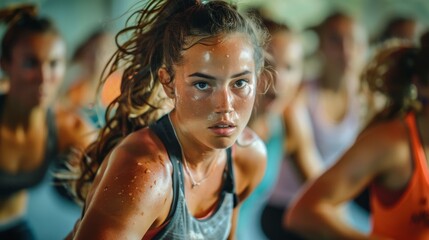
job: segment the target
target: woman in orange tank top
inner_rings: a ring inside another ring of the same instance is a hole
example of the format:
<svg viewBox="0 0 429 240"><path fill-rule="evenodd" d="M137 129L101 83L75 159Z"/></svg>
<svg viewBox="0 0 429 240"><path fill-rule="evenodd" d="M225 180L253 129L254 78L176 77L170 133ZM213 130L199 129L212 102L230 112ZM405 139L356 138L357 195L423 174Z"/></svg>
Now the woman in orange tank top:
<svg viewBox="0 0 429 240"><path fill-rule="evenodd" d="M371 91L381 93L387 105L382 111L378 112L353 145L336 164L308 186L294 203L291 210L284 220L287 225L309 239L412 239L416 240L429 239L429 172L427 160L429 160L429 61L425 61L429 56L429 31L421 39L421 48L402 43L396 46L391 44L378 53L366 69L363 79ZM372 230L370 234L357 232L348 226L336 216L335 211L343 203L359 194L366 187L371 188Z"/></svg>

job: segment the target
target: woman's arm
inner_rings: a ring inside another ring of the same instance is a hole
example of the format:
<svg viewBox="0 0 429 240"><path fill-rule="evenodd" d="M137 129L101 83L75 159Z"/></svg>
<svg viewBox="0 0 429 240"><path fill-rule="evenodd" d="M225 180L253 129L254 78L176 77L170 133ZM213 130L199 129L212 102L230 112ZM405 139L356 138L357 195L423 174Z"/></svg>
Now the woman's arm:
<svg viewBox="0 0 429 240"><path fill-rule="evenodd" d="M318 150L315 144L309 114L302 97L300 95L287 110L284 114L287 129L286 130L288 136L287 137L285 149L289 150L295 156L294 160L298 170L304 181L317 177L323 170L321 158ZM294 145L288 148L288 144Z"/></svg>
<svg viewBox="0 0 429 240"><path fill-rule="evenodd" d="M377 177L385 174L395 161L391 160L395 158L395 153L394 136L385 133L392 133L392 126L382 126L367 133L355 143L335 165L306 187L298 198L292 205L291 209L285 219L285 224L290 228L309 239L372 239L353 229L342 221L340 221L336 212L341 204L351 199L372 182Z"/></svg>

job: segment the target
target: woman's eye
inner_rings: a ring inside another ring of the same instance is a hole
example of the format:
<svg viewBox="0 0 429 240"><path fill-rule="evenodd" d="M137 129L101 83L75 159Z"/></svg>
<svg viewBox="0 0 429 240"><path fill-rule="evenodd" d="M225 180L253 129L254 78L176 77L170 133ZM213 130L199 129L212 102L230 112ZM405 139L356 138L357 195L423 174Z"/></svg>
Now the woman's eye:
<svg viewBox="0 0 429 240"><path fill-rule="evenodd" d="M237 81L234 83L234 86L237 88L243 88L248 85L248 81L244 80L245 79L241 79Z"/></svg>
<svg viewBox="0 0 429 240"><path fill-rule="evenodd" d="M22 64L24 68L32 68L36 66L37 65L37 61L33 59L28 59L24 60L23 64Z"/></svg>
<svg viewBox="0 0 429 240"><path fill-rule="evenodd" d="M203 82L198 82L194 84L195 87L200 90L204 90L208 89L209 85L207 83Z"/></svg>

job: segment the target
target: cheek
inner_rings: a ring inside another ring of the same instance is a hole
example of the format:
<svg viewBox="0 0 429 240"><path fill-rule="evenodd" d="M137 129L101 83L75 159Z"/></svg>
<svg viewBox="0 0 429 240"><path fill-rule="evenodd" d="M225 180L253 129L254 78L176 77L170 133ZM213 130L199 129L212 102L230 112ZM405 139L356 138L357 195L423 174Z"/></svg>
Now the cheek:
<svg viewBox="0 0 429 240"><path fill-rule="evenodd" d="M34 82L35 83L38 81L36 80L35 79L37 75L37 72L35 70L25 69L24 70L20 70L22 71L18 76L19 80L24 83L30 84Z"/></svg>
<svg viewBox="0 0 429 240"><path fill-rule="evenodd" d="M57 82L55 83L59 82L58 83L62 81L64 77L65 73L65 66L62 65L52 69L52 81Z"/></svg>
<svg viewBox="0 0 429 240"><path fill-rule="evenodd" d="M194 119L200 117L206 113L206 112L211 110L211 106L210 97L200 92L196 91L192 89L185 89L175 88L175 108L180 109L180 112L182 112L184 117Z"/></svg>
<svg viewBox="0 0 429 240"><path fill-rule="evenodd" d="M255 93L255 88L253 87L249 89L248 89L246 93L242 95L236 96L234 99L234 104L233 102L234 108L239 114L244 115L250 115L254 106L256 97Z"/></svg>

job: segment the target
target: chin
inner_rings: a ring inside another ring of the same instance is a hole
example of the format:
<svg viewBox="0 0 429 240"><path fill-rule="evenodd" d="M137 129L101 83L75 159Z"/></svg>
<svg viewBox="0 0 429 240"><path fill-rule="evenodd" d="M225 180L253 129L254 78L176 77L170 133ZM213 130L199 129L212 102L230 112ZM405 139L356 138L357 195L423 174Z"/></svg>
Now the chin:
<svg viewBox="0 0 429 240"><path fill-rule="evenodd" d="M235 143L236 139L237 138L227 138L223 139L219 139L212 143L213 148L218 149L226 149L230 147Z"/></svg>

